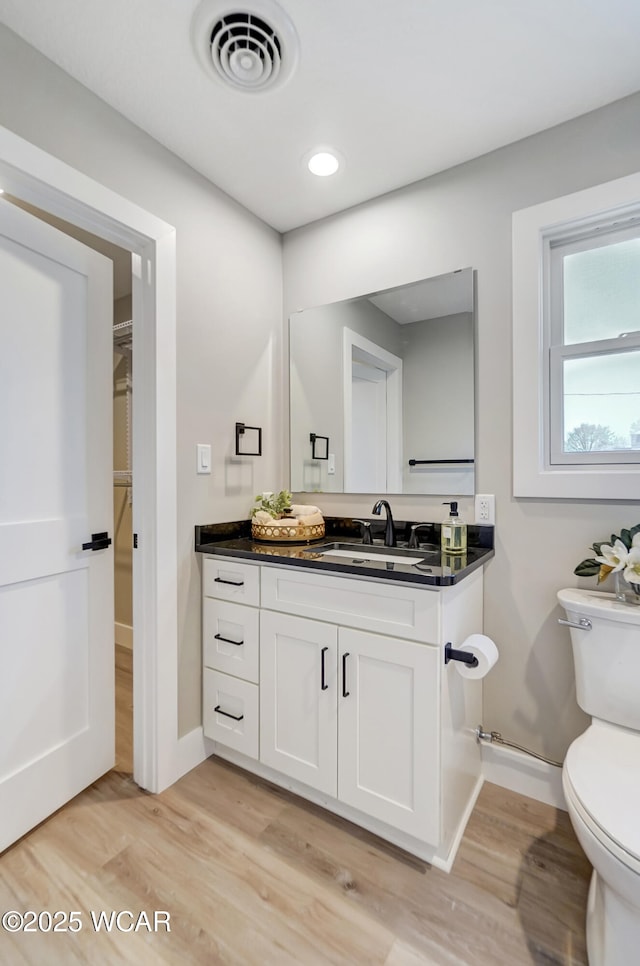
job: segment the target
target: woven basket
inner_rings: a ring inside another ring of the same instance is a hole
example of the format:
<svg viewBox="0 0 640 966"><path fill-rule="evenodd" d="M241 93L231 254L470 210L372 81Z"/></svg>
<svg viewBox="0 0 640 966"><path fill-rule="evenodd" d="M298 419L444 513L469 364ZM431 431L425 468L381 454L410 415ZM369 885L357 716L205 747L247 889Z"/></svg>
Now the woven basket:
<svg viewBox="0 0 640 966"><path fill-rule="evenodd" d="M277 520L272 524L259 524L252 521L252 538L257 541L284 543L306 542L324 538L325 534L325 526L324 522L320 524L290 526L279 526Z"/></svg>

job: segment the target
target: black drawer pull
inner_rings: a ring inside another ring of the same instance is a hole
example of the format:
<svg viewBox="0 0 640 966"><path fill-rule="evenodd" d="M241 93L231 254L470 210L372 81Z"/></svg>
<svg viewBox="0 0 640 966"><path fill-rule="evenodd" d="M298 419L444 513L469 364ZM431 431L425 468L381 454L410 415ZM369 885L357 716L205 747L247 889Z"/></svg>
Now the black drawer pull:
<svg viewBox="0 0 640 966"><path fill-rule="evenodd" d="M235 586L244 586L244 580L238 581L234 581L221 578L217 577L218 578L214 578L214 582Z"/></svg>
<svg viewBox="0 0 640 966"><path fill-rule="evenodd" d="M218 633L214 635L214 639L218 640L237 646L242 646L244 643L244 641L236 641L226 638Z"/></svg>
<svg viewBox="0 0 640 966"><path fill-rule="evenodd" d="M321 651L321 690L327 690L328 686L325 679L325 654L328 650L328 646L324 646Z"/></svg>
<svg viewBox="0 0 640 966"><path fill-rule="evenodd" d="M239 721L243 720L244 715L240 715L238 716L222 710L220 706L216 706L214 709L215 712L221 714L234 720Z"/></svg>
<svg viewBox="0 0 640 966"><path fill-rule="evenodd" d="M345 697L349 696L350 692L346 688L346 663L349 656L349 652L344 652L342 659L342 679L343 677L342 686L342 696Z"/></svg>

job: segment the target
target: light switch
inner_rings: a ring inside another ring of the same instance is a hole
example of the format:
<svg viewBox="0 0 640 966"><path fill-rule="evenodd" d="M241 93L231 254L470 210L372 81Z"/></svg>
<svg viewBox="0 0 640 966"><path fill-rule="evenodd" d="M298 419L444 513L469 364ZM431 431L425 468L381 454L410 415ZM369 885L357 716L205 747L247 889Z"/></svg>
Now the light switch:
<svg viewBox="0 0 640 966"><path fill-rule="evenodd" d="M327 471L328 475L335 475L336 471L335 458L335 454L329 452L328 456L328 460Z"/></svg>
<svg viewBox="0 0 640 966"><path fill-rule="evenodd" d="M197 474L211 474L211 444L197 444Z"/></svg>

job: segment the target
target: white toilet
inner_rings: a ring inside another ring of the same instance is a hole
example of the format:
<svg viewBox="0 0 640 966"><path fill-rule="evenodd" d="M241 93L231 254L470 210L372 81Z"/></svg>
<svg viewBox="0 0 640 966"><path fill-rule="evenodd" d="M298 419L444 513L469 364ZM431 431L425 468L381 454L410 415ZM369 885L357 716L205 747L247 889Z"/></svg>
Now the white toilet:
<svg viewBox="0 0 640 966"><path fill-rule="evenodd" d="M613 595L578 589L565 589L558 593L558 599L566 613L571 636L575 669L577 699L581 708L592 717L592 724L570 746L563 766L563 787L569 814L578 839L594 869L589 890L586 929L589 966L629 966L640 961L640 608L617 601Z"/></svg>

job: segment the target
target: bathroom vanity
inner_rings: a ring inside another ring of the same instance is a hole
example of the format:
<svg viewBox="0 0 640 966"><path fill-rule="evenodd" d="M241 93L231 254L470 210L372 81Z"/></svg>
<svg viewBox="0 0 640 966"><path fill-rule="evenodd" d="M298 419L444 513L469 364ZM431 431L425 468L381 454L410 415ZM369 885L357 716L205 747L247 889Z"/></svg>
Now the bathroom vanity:
<svg viewBox="0 0 640 966"><path fill-rule="evenodd" d="M352 537L331 535L318 546L255 544L248 535L233 535L232 524L196 528L196 547L203 555L203 726L213 753L323 806L447 871L482 783L480 750L474 732L481 719L481 681L461 677L453 661L445 664L445 644L459 645L471 634L482 630L483 564L494 553L491 547L473 547L458 573L442 565L436 549L401 550L363 546Z"/></svg>

